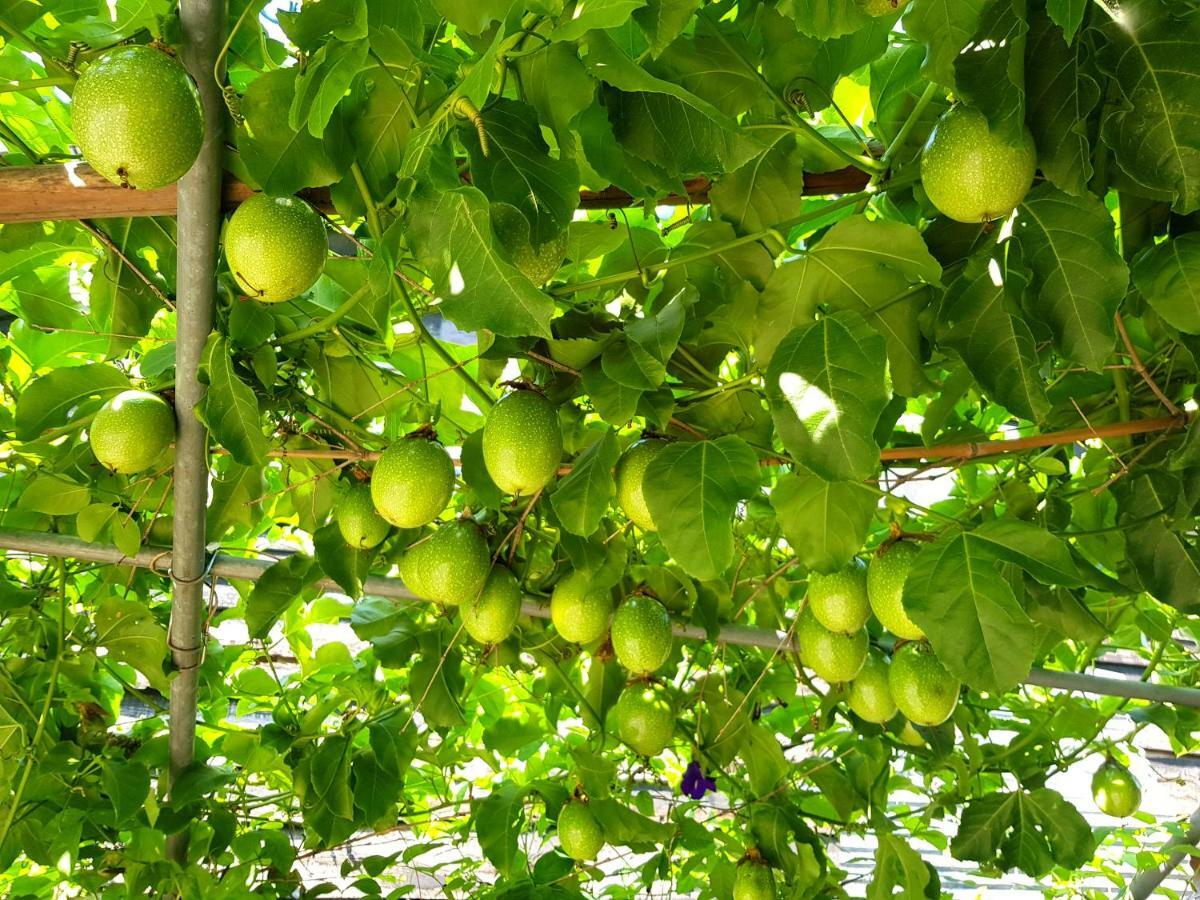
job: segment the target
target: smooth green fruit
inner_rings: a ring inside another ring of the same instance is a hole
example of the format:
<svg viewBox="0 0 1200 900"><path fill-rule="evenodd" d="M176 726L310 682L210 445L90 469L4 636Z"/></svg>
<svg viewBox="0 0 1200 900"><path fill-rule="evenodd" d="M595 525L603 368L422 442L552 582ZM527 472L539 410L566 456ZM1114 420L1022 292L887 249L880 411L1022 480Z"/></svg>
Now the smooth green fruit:
<svg viewBox="0 0 1200 900"><path fill-rule="evenodd" d="M832 574L812 573L809 578L807 597L808 605L818 622L830 631L849 634L859 631L866 623L871 612L867 596L866 569L860 562L856 561L845 568Z"/></svg>
<svg viewBox="0 0 1200 900"><path fill-rule="evenodd" d="M460 607L464 628L477 642L487 645L501 642L510 635L520 614L522 597L519 584L514 574L506 566L496 565L492 569L478 598L465 601Z"/></svg>
<svg viewBox="0 0 1200 900"><path fill-rule="evenodd" d="M568 575L558 582L552 593L550 605L551 619L558 632L565 640L582 644L593 643L601 638L608 627L612 611L611 597L608 589L594 586L590 573L578 571Z"/></svg>
<svg viewBox="0 0 1200 900"><path fill-rule="evenodd" d="M402 559L400 569L402 579L413 593L422 598L449 605L457 605L477 599L484 586L491 567L491 562L487 544L479 527L474 522L458 520L441 525L431 537L411 547Z"/></svg>
<svg viewBox="0 0 1200 900"><path fill-rule="evenodd" d="M72 95L71 112L76 142L88 163L111 182L147 191L174 183L190 169L197 157L203 141L203 115L198 91L184 68L167 53L145 46L125 46L108 51L92 62L77 81Z"/></svg>
<svg viewBox="0 0 1200 900"><path fill-rule="evenodd" d="M645 499L643 491L643 483L646 470L650 463L666 445L665 441L653 439L639 441L630 446L619 459L615 469L616 498L622 511L638 527L650 533L657 530Z"/></svg>
<svg viewBox="0 0 1200 900"><path fill-rule="evenodd" d="M666 609L659 601L651 597L635 594L627 599L619 606L612 619L611 639L615 655L619 663L635 675L649 674L660 668L670 655L673 642L671 622Z"/></svg>
<svg viewBox="0 0 1200 900"><path fill-rule="evenodd" d="M735 876L733 892L733 900L776 900L776 885L773 870L761 861L747 860L739 864Z"/></svg>
<svg viewBox="0 0 1200 900"><path fill-rule="evenodd" d="M847 702L852 711L865 721L881 725L891 720L897 712L897 706L892 696L889 680L889 665L885 656L873 648L869 653L866 663L851 684Z"/></svg>
<svg viewBox="0 0 1200 900"><path fill-rule="evenodd" d="M603 832L599 822L586 803L578 800L570 800L562 806L557 822L557 828L560 846L567 856L578 861L592 860L598 855L605 843Z"/></svg>
<svg viewBox="0 0 1200 900"><path fill-rule="evenodd" d="M831 684L851 681L860 672L866 660L869 642L865 630L860 629L853 634L835 633L824 627L807 607L801 614L797 627L797 641L802 662L819 677Z"/></svg>
<svg viewBox="0 0 1200 900"><path fill-rule="evenodd" d="M1107 815L1119 818L1131 816L1139 810L1142 796L1140 785L1134 775L1123 765L1110 760L1100 766L1093 776L1092 787L1095 802L1098 808Z"/></svg>
<svg viewBox="0 0 1200 900"><path fill-rule="evenodd" d="M909 0L858 0L859 7L867 14L873 17L878 17L890 15L897 13L904 8L908 4Z"/></svg>
<svg viewBox="0 0 1200 900"><path fill-rule="evenodd" d="M891 545L882 555L872 558L868 566L867 579L867 590L870 607L882 625L895 636L905 640L921 640L925 637L924 633L909 617L902 603L903 590L912 563L920 550L914 543L900 541Z"/></svg>
<svg viewBox="0 0 1200 900"><path fill-rule="evenodd" d="M938 122L929 136L921 157L922 182L929 200L943 214L960 222L981 223L1006 216L1019 204L1031 187L1036 168L1037 156L1032 134L1024 127L1020 145L1011 146L990 131L987 119L979 110L959 104L947 111Z"/></svg>
<svg viewBox="0 0 1200 900"><path fill-rule="evenodd" d="M721 766L727 766L743 747L746 734L751 723L749 714L751 707L742 692L732 687L723 688L717 678L710 678L705 681L701 694L704 704L699 716L699 727L701 742L706 753Z"/></svg>
<svg viewBox="0 0 1200 900"><path fill-rule="evenodd" d="M169 515L163 516L159 515L152 521L148 534L148 543L157 546L172 546L173 540L174 518Z"/></svg>
<svg viewBox="0 0 1200 900"><path fill-rule="evenodd" d="M937 726L946 721L957 706L961 685L941 663L926 643L909 643L895 650L889 672L889 684L892 696L900 712L914 724L929 727Z"/></svg>
<svg viewBox="0 0 1200 900"><path fill-rule="evenodd" d="M225 254L230 271L247 296L265 303L275 303L289 300L305 292L317 281L324 267L328 249L322 220L315 210L303 200L293 197L272 197L259 193L249 198L236 209L226 225L224 237Z"/></svg>
<svg viewBox="0 0 1200 900"><path fill-rule="evenodd" d="M655 683L635 682L627 685L622 691L613 710L618 736L639 755L650 757L659 755L672 740L675 726L675 711L665 688Z"/></svg>
<svg viewBox="0 0 1200 900"><path fill-rule="evenodd" d="M371 490L367 485L360 484L350 486L343 493L334 507L334 517L340 531L347 544L356 549L369 549L376 546L386 538L390 530L390 526L376 511L371 499Z"/></svg>
<svg viewBox="0 0 1200 900"><path fill-rule="evenodd" d="M925 744L925 739L911 722L906 720L902 728L897 736L900 741L905 744L912 747L923 747Z"/></svg>
<svg viewBox="0 0 1200 900"><path fill-rule="evenodd" d="M89 429L88 438L93 452L100 463L114 472L128 474L144 471L156 463L175 438L175 417L172 408L158 395L144 391L130 390L118 394L107 402L96 414Z"/></svg>
<svg viewBox="0 0 1200 900"><path fill-rule="evenodd" d="M441 445L422 438L406 438L391 445L382 453L374 468L371 483L371 498L377 511L385 519L398 527L413 528L428 524L444 511L453 491L455 475L453 461Z"/></svg>
<svg viewBox="0 0 1200 900"><path fill-rule="evenodd" d="M562 458L563 442L556 409L552 403L537 391L517 390L506 395L489 412L483 429L482 448L485 465L494 482L508 494L531 495L545 486L555 475Z"/></svg>

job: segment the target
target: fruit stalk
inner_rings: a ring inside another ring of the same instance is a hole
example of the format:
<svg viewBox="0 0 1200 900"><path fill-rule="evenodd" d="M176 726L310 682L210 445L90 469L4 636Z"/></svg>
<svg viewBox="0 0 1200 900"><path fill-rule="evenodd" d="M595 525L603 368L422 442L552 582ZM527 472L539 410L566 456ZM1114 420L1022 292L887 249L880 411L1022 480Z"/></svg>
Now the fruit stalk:
<svg viewBox="0 0 1200 900"><path fill-rule="evenodd" d="M183 37L182 61L199 88L204 116L203 144L194 165L178 184L177 357L175 396L177 424L172 565L173 597L168 643L178 673L170 685L169 776L172 785L193 762L199 666L202 658L204 608L202 586L205 569L205 520L208 484L208 434L195 411L202 401L204 388L198 377L199 362L212 325L221 210L221 139L225 108L218 84L211 76L223 34L225 4L219 0L182 0L180 14ZM186 862L186 830L167 838L167 856L180 864Z"/></svg>

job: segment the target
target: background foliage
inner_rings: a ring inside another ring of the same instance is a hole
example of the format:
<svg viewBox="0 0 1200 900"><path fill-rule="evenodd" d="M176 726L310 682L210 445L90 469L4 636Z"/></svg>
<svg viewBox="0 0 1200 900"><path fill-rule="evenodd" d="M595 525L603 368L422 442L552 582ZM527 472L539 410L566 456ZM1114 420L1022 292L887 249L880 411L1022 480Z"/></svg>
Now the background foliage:
<svg viewBox="0 0 1200 900"><path fill-rule="evenodd" d="M50 896L62 882L99 895L293 896L297 855L345 843L362 829L410 829L421 841L411 852L347 863L365 893L395 895L396 872L433 873L448 896L571 896L595 883L554 848L554 817L577 781L605 826L611 870L632 867L606 894L631 897L658 879L703 896L729 897L736 859L754 842L774 861L788 897L838 896L843 878L823 848L843 832L872 832L879 843L869 897L938 897L939 881L913 848L941 847L995 877L1018 869L1063 894L1136 848L1160 829L1148 816L1096 832L1045 781L1095 751L1106 721L1120 712L1161 730L1179 753L1195 749L1194 712L1021 687L1033 664L1078 671L1112 647L1141 655L1161 681L1193 684L1200 569L1194 526L1200 491L1200 431L1193 427L954 462L944 498L922 506L903 483L923 473L880 471L880 451L1111 424L1191 410L1200 346L1200 128L1200 13L1192 3L1134 0L1114 9L1075 0L914 0L899 14L871 19L851 0L537 0L321 0L278 15L284 41L260 25L261 0L230 3L228 171L272 195L329 187L331 260L311 293L273 308L240 298L227 271L203 370L214 447L208 540L228 552L295 549L209 621L243 637L209 643L201 678L200 764L164 799L167 596L160 576L128 568L7 559L0 587L0 876L12 896ZM905 594L941 659L969 688L953 719L913 746L854 717L787 654L702 641L680 642L660 676L680 698L676 741L659 759L638 759L603 728L625 676L615 662L564 643L539 619L488 651L463 640L454 612L360 596L364 572L387 573L416 534L396 532L378 553L349 553L328 514L359 465L278 455L278 450L373 450L428 422L463 461L452 512L471 510L535 596L576 568L624 594L645 583L682 619L714 635L723 623L790 629L808 577L872 552L896 530L928 536ZM0 227L0 307L10 318L0 342L0 525L72 534L132 551L161 539L171 512L170 469L128 478L105 473L80 437L100 403L131 384L170 395L174 374L175 223L148 217ZM176 12L166 0L0 2L0 141L8 167L71 160L70 71L121 40L178 42ZM918 149L951 98L973 105L1010 138L1027 122L1040 150L1038 182L1009 220L982 228L939 219L918 186ZM557 404L571 468L534 506L502 496L483 470L478 429L503 380L535 381ZM679 437L651 468L649 508L667 511L658 536L630 529L613 503L612 462L644 428ZM723 702L754 714L735 748L707 747L700 717ZM831 199L802 195L805 174L859 168L871 190ZM819 429L771 387L787 372L819 387L828 403ZM694 758L715 780L720 806L671 795ZM641 202L628 209L576 211L580 189L615 185ZM655 206L698 174L713 179L707 203ZM517 268L525 244L540 245L552 263L539 284ZM163 861L165 834L190 832L189 865ZM363 649L321 639L319 626L348 619ZM122 702L132 697L160 711L117 727ZM483 854L438 855L474 836ZM361 290L364 300L300 335ZM317 590L322 575L343 586L344 598ZM463 110L480 109L488 148ZM496 884L477 881L486 859Z"/></svg>

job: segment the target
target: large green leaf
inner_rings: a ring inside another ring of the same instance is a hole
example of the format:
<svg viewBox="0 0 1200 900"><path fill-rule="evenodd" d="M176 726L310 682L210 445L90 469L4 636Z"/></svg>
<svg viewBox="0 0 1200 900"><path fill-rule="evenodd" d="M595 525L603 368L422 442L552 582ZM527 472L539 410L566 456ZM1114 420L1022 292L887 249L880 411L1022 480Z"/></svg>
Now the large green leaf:
<svg viewBox="0 0 1200 900"><path fill-rule="evenodd" d="M576 4L569 15L563 15L561 23L550 34L550 39L556 41L572 41L581 38L591 29L603 29L618 26L628 22L635 10L645 6L647 0L588 0L585 2Z"/></svg>
<svg viewBox="0 0 1200 900"><path fill-rule="evenodd" d="M773 227L800 214L802 195L796 188L803 183L803 160L796 151L795 140L784 138L771 145L767 151L757 156L738 169L720 178L710 191L710 199L714 212L744 233L754 232Z"/></svg>
<svg viewBox="0 0 1200 900"><path fill-rule="evenodd" d="M903 20L905 31L916 40L926 45L926 55L923 70L928 78L948 87L955 87L954 64L959 54L971 39L979 26L983 13L993 0L912 0Z"/></svg>
<svg viewBox="0 0 1200 900"><path fill-rule="evenodd" d="M234 371L227 339L215 331L208 339L202 357L199 376L201 381L207 384L207 390L197 413L219 443L226 448L237 462L251 467L266 458L267 440L263 432L257 399L251 390Z"/></svg>
<svg viewBox="0 0 1200 900"><path fill-rule="evenodd" d="M498 243L492 232L488 201L477 188L462 187L422 199L413 205L407 237L420 260L435 276L444 315L465 330L486 328L502 335L550 337L549 322L554 306L552 301L500 255Z"/></svg>
<svg viewBox="0 0 1200 900"><path fill-rule="evenodd" d="M1083 865L1091 858L1096 841L1087 822L1075 807L1052 789L1042 788L1033 791L999 792L971 800L963 812L959 828L951 843L951 853L956 859L971 860L995 866L1004 872L1016 868L1033 878L1042 878L1056 865L1071 870Z"/></svg>
<svg viewBox="0 0 1200 900"><path fill-rule="evenodd" d="M1011 260L1015 253L978 253L970 259L958 278L949 285L939 311L939 342L955 350L963 359L976 381L990 397L1024 419L1041 420L1050 407L1039 371L1039 359L1033 334L1020 314L1020 302L1031 274Z"/></svg>
<svg viewBox="0 0 1200 900"><path fill-rule="evenodd" d="M320 577L321 572L313 557L299 552L278 561L265 570L256 582L245 602L245 621L250 638L266 639L271 629L279 618Z"/></svg>
<svg viewBox="0 0 1200 900"><path fill-rule="evenodd" d="M1102 125L1102 134L1123 174L1144 193L1169 199L1176 211L1187 213L1200 208L1200 58L1193 52L1200 40L1200 9L1183 7L1160 0L1132 0L1122 3L1119 17L1105 17L1100 27L1103 37L1100 64L1110 76L1116 99Z"/></svg>
<svg viewBox="0 0 1200 900"><path fill-rule="evenodd" d="M167 656L167 632L143 602L128 597L108 596L101 600L94 613L97 646L105 648L110 656L130 665L141 673L154 688L163 692L168 691L168 682L162 668Z"/></svg>
<svg viewBox="0 0 1200 900"><path fill-rule="evenodd" d="M1110 357L1115 339L1113 317L1126 291L1130 273L1115 247L1113 222L1104 204L1092 196L1072 197L1045 183L1033 189L1018 208L1013 237L1020 245L1023 259L1033 272L1032 291L1026 307L1050 325L1058 347L1070 360L1098 371Z"/></svg>
<svg viewBox="0 0 1200 900"><path fill-rule="evenodd" d="M1132 271L1133 281L1138 290L1160 316L1177 329L1193 334L1200 333L1200 233L1185 233L1148 248L1134 260Z"/></svg>
<svg viewBox="0 0 1200 900"><path fill-rule="evenodd" d="M768 367L766 390L777 429L786 448L800 462L821 477L831 480L864 479L871 477L879 468L879 447L873 434L877 422L891 395L887 380L883 339L861 316L852 312L838 312L791 332L780 344Z"/></svg>
<svg viewBox="0 0 1200 900"><path fill-rule="evenodd" d="M780 11L794 19L800 32L822 41L855 32L870 23L871 19L863 9L860 0L820 0L816 3L809 0L780 0L778 7Z"/></svg>
<svg viewBox="0 0 1200 900"><path fill-rule="evenodd" d="M511 781L506 781L477 803L474 810L476 835L483 853L502 875L512 875L522 855L518 841L525 822L524 806L528 788Z"/></svg>
<svg viewBox="0 0 1200 900"><path fill-rule="evenodd" d="M345 839L354 829L354 809L350 781L350 769L352 754L351 739L339 734L335 734L324 738L314 750L304 756L296 768L294 782L307 829L314 835L318 846L331 846Z"/></svg>
<svg viewBox="0 0 1200 900"><path fill-rule="evenodd" d="M1167 526L1182 486L1178 480L1161 472L1151 471L1132 475L1118 483L1119 520L1125 529L1126 554L1146 591L1157 599L1185 612L1192 612L1200 608L1200 555L1190 541Z"/></svg>
<svg viewBox="0 0 1200 900"><path fill-rule="evenodd" d="M918 312L928 297L919 285L940 282L942 268L929 252L918 230L907 224L854 216L838 222L800 260L780 265L767 284L758 313L756 345L761 365L769 361L777 344L796 324L808 320L820 303L836 310L853 310L863 316L884 339L892 379L899 393L915 396L925 386Z"/></svg>
<svg viewBox="0 0 1200 900"><path fill-rule="evenodd" d="M567 228L578 202L579 173L574 161L552 158L540 132L537 114L531 105L511 100L500 100L488 107L485 121L488 148L485 155L476 129L466 129L465 134L470 154L472 183L493 201L508 203L520 210L530 222L530 237L535 245L545 243Z"/></svg>
<svg viewBox="0 0 1200 900"><path fill-rule="evenodd" d="M1081 40L1070 43L1064 39L1063 32L1044 15L1036 13L1031 16L1025 67L1028 120L1038 151L1038 166L1046 178L1066 193L1079 196L1083 194L1092 175L1091 118L1100 98L1095 62L1089 41Z"/></svg>
<svg viewBox="0 0 1200 900"><path fill-rule="evenodd" d="M899 897L903 900L925 900L931 879L936 877L919 853L897 834L884 832L877 835L878 843L875 854L875 864L873 878L866 892L867 900L890 900L894 897Z"/></svg>
<svg viewBox="0 0 1200 900"><path fill-rule="evenodd" d="M690 575L700 579L716 578L727 569L733 560L732 520L738 502L753 496L759 489L759 465L755 451L739 438L726 436L713 440L674 443L664 448L650 463L643 478L643 488L647 504L665 545L672 556Z"/></svg>
<svg viewBox="0 0 1200 900"><path fill-rule="evenodd" d="M1011 0L995 3L985 9L970 43L954 62L955 85L962 98L987 116L991 131L1013 145L1021 142L1025 127L1025 49L1028 26L1025 18L1026 0Z"/></svg>
<svg viewBox="0 0 1200 900"><path fill-rule="evenodd" d="M550 498L555 512L563 527L574 534L585 537L595 532L613 497L615 489L612 470L619 454L614 432L608 431L575 460L570 473L559 482Z"/></svg>
<svg viewBox="0 0 1200 900"><path fill-rule="evenodd" d="M826 573L836 571L848 563L864 543L879 498L867 487L856 481L828 481L811 473L799 472L782 476L771 492L771 502L782 530L792 550L808 570Z"/></svg>
<svg viewBox="0 0 1200 900"><path fill-rule="evenodd" d="M116 368L101 362L52 370L28 383L20 392L15 408L14 421L16 436L19 440L34 440L46 430L66 424L73 415L85 415L98 407L101 402L130 386L128 377Z"/></svg>
<svg viewBox="0 0 1200 900"><path fill-rule="evenodd" d="M921 549L906 579L902 603L912 619L925 632L941 661L955 676L977 690L1004 692L1026 679L1037 652L1037 631L1009 582L998 570L999 562L1015 563L1042 583L1078 585L1081 579L1065 544L1042 529L1016 520L1004 519L986 523L973 531L952 533Z"/></svg>

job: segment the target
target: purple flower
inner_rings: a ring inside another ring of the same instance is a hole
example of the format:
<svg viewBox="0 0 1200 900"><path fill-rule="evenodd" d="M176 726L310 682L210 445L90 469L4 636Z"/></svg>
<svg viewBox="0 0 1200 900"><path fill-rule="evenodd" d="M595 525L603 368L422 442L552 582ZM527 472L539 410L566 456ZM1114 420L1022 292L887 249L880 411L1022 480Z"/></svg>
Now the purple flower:
<svg viewBox="0 0 1200 900"><path fill-rule="evenodd" d="M691 799L698 800L702 798L707 791L716 791L716 784L715 780L705 775L698 761L693 760L689 765L684 774L681 785L682 792Z"/></svg>

